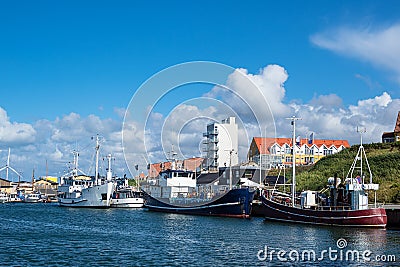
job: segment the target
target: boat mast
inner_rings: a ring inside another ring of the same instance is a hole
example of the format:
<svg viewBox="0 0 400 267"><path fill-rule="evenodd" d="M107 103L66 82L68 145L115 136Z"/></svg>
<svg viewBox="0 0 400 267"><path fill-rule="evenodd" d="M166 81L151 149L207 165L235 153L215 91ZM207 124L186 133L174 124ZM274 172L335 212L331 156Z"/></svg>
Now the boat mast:
<svg viewBox="0 0 400 267"><path fill-rule="evenodd" d="M356 156L348 173L347 174L346 178L353 178L354 170L359 169L360 176L361 180L361 184L365 184L365 176L363 172L363 162L365 158L365 160L369 174L370 182L368 183L372 184L372 172L370 168L368 160L363 145L363 134L366 133L366 128L357 127L357 132L360 133L360 146L359 148ZM357 162L359 159L360 163L359 167L357 167Z"/></svg>
<svg viewBox="0 0 400 267"><path fill-rule="evenodd" d="M366 131L366 128L360 128L360 130L357 126L357 132L361 133L360 134L360 145L359 149L360 151L364 151L363 144L363 133L367 132ZM365 182L364 180L363 169L363 153L360 153L360 176L362 180L362 184L366 183Z"/></svg>
<svg viewBox="0 0 400 267"><path fill-rule="evenodd" d="M298 118L294 116L290 118L285 118L292 121L291 122L291 123L293 127L292 147L292 205L294 208L295 204L295 199L296 181L295 173L296 159L295 140L295 126L296 120L301 120L301 118Z"/></svg>
<svg viewBox="0 0 400 267"><path fill-rule="evenodd" d="M8 150L8 155L6 169L6 179L8 182L9 174L9 169L8 171L10 164L10 147Z"/></svg>
<svg viewBox="0 0 400 267"><path fill-rule="evenodd" d="M107 155L108 162L107 177L107 181L111 181L112 177L112 172L111 165L112 155L110 154Z"/></svg>
<svg viewBox="0 0 400 267"><path fill-rule="evenodd" d="M32 192L34 192L34 188L35 174L35 169L33 169L32 174Z"/></svg>
<svg viewBox="0 0 400 267"><path fill-rule="evenodd" d="M178 155L174 150L174 146L172 143L171 147L171 151L169 152L167 152L167 156L166 159L171 162L171 170L177 170L177 163L176 156Z"/></svg>
<svg viewBox="0 0 400 267"><path fill-rule="evenodd" d="M229 172L229 178L230 176L229 182L230 190L232 190L232 167L231 162L232 154L234 150L232 150L234 149L230 150L230 154L229 167L230 171Z"/></svg>
<svg viewBox="0 0 400 267"><path fill-rule="evenodd" d="M77 176L78 174L78 161L79 155L77 151L73 151L74 161L74 165L73 176Z"/></svg>
<svg viewBox="0 0 400 267"><path fill-rule="evenodd" d="M99 167L99 146L100 148L99 141L99 137L97 134L96 139L96 146L95 148L96 152L95 175L95 185L98 185L98 181Z"/></svg>
<svg viewBox="0 0 400 267"><path fill-rule="evenodd" d="M259 183L261 187L262 181L262 162L261 158L262 158L261 156L262 152L260 152L264 150L262 150L263 144L263 138L261 133L260 151L259 156L259 173L260 171L259 178Z"/></svg>

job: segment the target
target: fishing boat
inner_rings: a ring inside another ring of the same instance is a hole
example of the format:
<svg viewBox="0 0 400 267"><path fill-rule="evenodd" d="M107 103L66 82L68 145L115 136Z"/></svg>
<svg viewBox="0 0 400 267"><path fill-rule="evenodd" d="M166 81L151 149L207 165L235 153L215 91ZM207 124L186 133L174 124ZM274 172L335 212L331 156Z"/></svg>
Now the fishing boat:
<svg viewBox="0 0 400 267"><path fill-rule="evenodd" d="M111 208L142 208L144 204L144 196L143 192L138 188L140 188L139 183L136 188L128 185L128 179L125 175L123 178L116 179L116 189L112 195L112 199Z"/></svg>
<svg viewBox="0 0 400 267"><path fill-rule="evenodd" d="M75 167L72 171L70 176L65 176L61 178L61 184L58 188L58 202L60 206L69 207L78 207L101 208L106 208L110 207L112 200L112 194L115 189L115 184L112 180L112 176L111 169L108 169L106 177L100 177L99 172L99 136L96 136L96 145L95 149L96 153L96 159L95 176L88 176L84 174L79 174L79 170L82 173L78 168L78 160L79 154L74 152L74 163ZM108 155L109 162L111 159L111 155Z"/></svg>
<svg viewBox="0 0 400 267"><path fill-rule="evenodd" d="M136 190L132 189L134 188L124 187L126 188L120 188L115 191L112 197L112 201L111 206L113 208L142 208L144 204L144 196L143 192Z"/></svg>
<svg viewBox="0 0 400 267"><path fill-rule="evenodd" d="M206 184L198 184L196 175L193 171L183 170L176 167L176 162L172 161L171 168L160 172L156 180L155 184L143 186L146 200L144 206L151 211L197 215L216 216L245 218L249 218L251 211L251 205L255 192L247 187L244 188L232 186L232 172L230 167L230 174L228 179L224 178L225 183L219 181Z"/></svg>
<svg viewBox="0 0 400 267"><path fill-rule="evenodd" d="M14 203L15 202L22 202L22 197L19 192L12 192L9 196L9 201Z"/></svg>
<svg viewBox="0 0 400 267"><path fill-rule="evenodd" d="M40 203L44 201L44 200L41 195L40 193L33 192L28 194L27 194L23 200L23 202L28 203Z"/></svg>
<svg viewBox="0 0 400 267"><path fill-rule="evenodd" d="M10 201L10 196L6 193L4 192L0 192L0 203L5 203Z"/></svg>
<svg viewBox="0 0 400 267"><path fill-rule="evenodd" d="M301 193L299 197L295 196L296 189L295 162L295 123L298 118L292 117L293 133L293 174L291 194L290 196L278 192L274 189L270 190L265 190L261 197L263 214L266 220L321 225L325 225L349 227L366 227L383 228L386 226L387 220L385 209L381 207L377 207L376 198L376 192L379 188L379 184L372 183L372 175L362 142L362 133L366 131L361 131L361 143L358 152L348 173L347 178L343 181L336 175L328 179L328 186L325 190L319 191L305 191ZM372 208L368 204L368 192L375 191L375 202ZM363 167L367 167L370 180L367 184ZM365 160L366 166L362 167ZM329 198L325 193L329 193Z"/></svg>

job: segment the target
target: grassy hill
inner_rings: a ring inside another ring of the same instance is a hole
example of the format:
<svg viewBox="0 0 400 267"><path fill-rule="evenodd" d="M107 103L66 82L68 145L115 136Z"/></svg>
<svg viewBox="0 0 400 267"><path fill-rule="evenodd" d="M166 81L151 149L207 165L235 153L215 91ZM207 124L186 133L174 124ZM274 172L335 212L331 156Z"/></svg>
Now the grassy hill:
<svg viewBox="0 0 400 267"><path fill-rule="evenodd" d="M400 143L387 144L377 143L363 145L371 168L373 176L373 183L380 183L380 189L377 194L378 202L391 203L400 203ZM328 177L333 177L335 173L343 180L350 168L359 148L358 144L348 149L344 150L337 154L325 157L312 166L300 167L296 168L296 177L297 191L304 190L319 190L326 186ZM287 176L290 180L291 170L287 170ZM363 168L365 173L368 170ZM373 197L373 193L369 196ZM369 182L369 177L366 182Z"/></svg>

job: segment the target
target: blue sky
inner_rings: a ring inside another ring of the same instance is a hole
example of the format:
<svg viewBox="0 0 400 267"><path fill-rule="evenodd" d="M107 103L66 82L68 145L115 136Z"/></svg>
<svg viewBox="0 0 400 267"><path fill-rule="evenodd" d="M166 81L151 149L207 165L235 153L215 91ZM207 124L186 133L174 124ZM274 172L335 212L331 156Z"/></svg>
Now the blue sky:
<svg viewBox="0 0 400 267"><path fill-rule="evenodd" d="M154 74L176 64L199 60L219 62L233 67L246 69L249 74L257 75L268 65L280 65L289 76L283 80L285 92L281 102L294 110L300 110L296 105L312 105L316 102L335 103L332 113L342 109L354 113L353 105L358 111L381 95L391 104L387 109L365 118L365 121L386 118L376 127L376 133L387 127L392 130L400 96L400 68L393 63L399 62L399 39L396 35L400 21L400 5L398 1L201 1L194 2L176 1L0 1L0 90L2 94L0 106L6 113L4 127L31 129L23 137L10 140L4 137L6 130L0 132L1 159L5 156L4 148L11 147L15 153L15 163L21 169L33 168L21 163L31 158L30 151L39 151L42 158L33 164L43 172L43 158L54 158L54 162L66 161L70 156L66 151L74 144L98 131L103 130L116 147L118 140L117 135L123 112L137 88ZM208 93L211 86L194 86L184 94L171 95L159 103L155 111L165 116L174 107L173 103ZM347 136L331 136L321 129L321 135L332 138L351 139ZM389 46L378 50L380 43L365 42L378 39ZM53 173L57 172L61 165L54 164ZM60 137L64 130L70 138ZM304 130L304 135L311 131L311 126ZM376 137L369 136L371 141L376 141ZM86 129L74 129L78 125ZM384 91L391 97L388 101Z"/></svg>

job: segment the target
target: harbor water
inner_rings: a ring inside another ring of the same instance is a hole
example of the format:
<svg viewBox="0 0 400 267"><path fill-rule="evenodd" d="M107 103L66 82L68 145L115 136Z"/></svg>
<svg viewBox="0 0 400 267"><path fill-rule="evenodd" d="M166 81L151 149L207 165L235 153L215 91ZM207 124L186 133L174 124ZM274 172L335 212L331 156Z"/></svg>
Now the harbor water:
<svg viewBox="0 0 400 267"><path fill-rule="evenodd" d="M395 230L323 227L293 224L265 222L262 218L242 219L181 215L151 212L141 209L83 209L63 208L53 204L41 204L7 203L0 206L0 266L400 266L400 232Z"/></svg>

